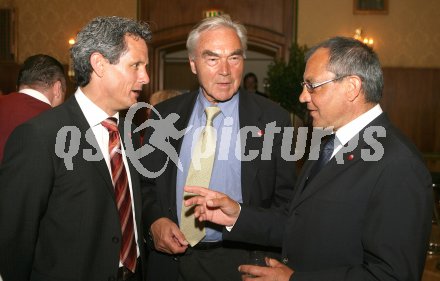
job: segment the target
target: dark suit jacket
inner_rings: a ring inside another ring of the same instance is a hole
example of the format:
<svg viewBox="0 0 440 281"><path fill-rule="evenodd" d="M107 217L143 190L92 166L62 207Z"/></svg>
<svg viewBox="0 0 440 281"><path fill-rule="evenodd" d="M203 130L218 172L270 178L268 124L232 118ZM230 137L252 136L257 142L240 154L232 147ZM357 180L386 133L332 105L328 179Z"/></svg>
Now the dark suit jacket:
<svg viewBox="0 0 440 281"><path fill-rule="evenodd" d="M15 128L19 125L45 111L51 109L50 105L28 95L21 93L11 93L4 96L0 96L0 163L2 162L4 147L9 136Z"/></svg>
<svg viewBox="0 0 440 281"><path fill-rule="evenodd" d="M379 161L363 161L361 149L369 149L373 155L375 149L365 141L361 130L358 146L353 151L343 155L344 164L336 164L336 156L311 180L307 184L308 176L315 161L307 161L299 177L292 202L284 215L271 214L243 207L239 218L232 231L224 235L227 239L248 241L270 245L282 245L284 260L295 272L291 280L300 281L361 280L402 281L419 280L423 271L428 239L430 234L432 210L432 195L430 175L417 151L396 128L391 125L386 115L382 114L368 126L383 126L386 131L386 137L374 137L384 148L384 156ZM261 223L255 224L256 219Z"/></svg>
<svg viewBox="0 0 440 281"><path fill-rule="evenodd" d="M116 277L119 261L121 230L111 177L95 138L86 141L85 133L90 128L74 96L63 104L19 126L12 134L6 146L4 161L0 169L0 273L5 281L43 280L48 281L74 280L78 281L109 280ZM141 258L144 259L143 232L141 221L141 196L139 175L130 163L130 168L138 234L138 243L141 253ZM62 158L56 155L62 155L62 150L69 151L69 143L71 152L75 146L80 150L72 157L73 170L68 170ZM73 134L59 140L60 147L56 148L57 134L65 126L72 126L77 129L77 135ZM100 161L86 161L82 155L85 150L102 156ZM135 147L139 146L139 137L133 133L132 137ZM121 136L127 140L130 136L125 136L121 127Z"/></svg>
<svg viewBox="0 0 440 281"><path fill-rule="evenodd" d="M248 155L249 150L259 150L259 157L251 161L241 161L241 179L243 204L258 207L281 209L285 208L291 198L296 176L295 171L295 163L286 161L281 158L281 148L282 132L274 135L274 147L270 160L261 160L261 153L264 136L255 137L247 136L246 148L241 148ZM151 180L150 185L144 188L144 215L148 229L155 220L162 217L166 217L177 223L176 202L176 181L177 167L170 162L164 172L160 177ZM257 95L239 94L239 108L240 128L247 126L257 126L256 132L264 132L267 124L275 121L277 127L283 128L290 125L290 119L287 112L271 101ZM196 100L197 93L188 93L166 101L156 106L163 119L172 112L179 114L180 118L175 124L178 131L186 128ZM152 251L149 256L149 264L148 273L152 280L176 280L178 264L175 257ZM150 156L143 159L146 166L150 166L149 171L156 171L163 167L166 157L162 152L157 149ZM178 140L171 139L171 143L179 153L183 137ZM145 142L148 142L151 131L146 130Z"/></svg>

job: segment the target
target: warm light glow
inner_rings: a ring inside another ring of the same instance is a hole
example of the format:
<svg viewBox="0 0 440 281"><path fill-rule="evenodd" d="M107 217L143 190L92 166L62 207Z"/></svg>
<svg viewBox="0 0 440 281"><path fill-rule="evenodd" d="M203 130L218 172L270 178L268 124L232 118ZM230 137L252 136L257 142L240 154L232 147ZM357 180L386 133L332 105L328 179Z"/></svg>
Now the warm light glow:
<svg viewBox="0 0 440 281"><path fill-rule="evenodd" d="M363 43L371 46L375 43L374 42L373 38L364 37L362 41L363 41Z"/></svg>
<svg viewBox="0 0 440 281"><path fill-rule="evenodd" d="M72 59L70 56L69 59L68 69L67 73L69 78L73 79L75 75L73 65ZM74 38L70 38L68 41L68 42L71 48L75 43L75 39Z"/></svg>
<svg viewBox="0 0 440 281"><path fill-rule="evenodd" d="M225 13L221 10L213 9L209 10L207 10L203 12L203 16L206 18L218 16L223 14Z"/></svg>
<svg viewBox="0 0 440 281"><path fill-rule="evenodd" d="M364 37L362 33L364 33L363 32L362 28L357 28L355 31L355 36L354 34L353 38L362 42L365 44L370 45L368 46L373 47L374 43L374 39L371 37Z"/></svg>

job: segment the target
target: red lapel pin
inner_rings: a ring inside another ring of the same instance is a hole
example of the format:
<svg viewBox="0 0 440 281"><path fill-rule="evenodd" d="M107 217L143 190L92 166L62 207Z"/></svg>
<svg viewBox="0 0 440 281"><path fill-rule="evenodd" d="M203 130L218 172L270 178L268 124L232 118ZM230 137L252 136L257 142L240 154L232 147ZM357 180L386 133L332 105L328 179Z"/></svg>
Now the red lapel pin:
<svg viewBox="0 0 440 281"><path fill-rule="evenodd" d="M347 156L347 160L351 161L352 160L354 159L354 155L352 154L351 154Z"/></svg>
<svg viewBox="0 0 440 281"><path fill-rule="evenodd" d="M257 133L259 137L263 136L264 134L264 130L259 130L261 131L257 131L259 132Z"/></svg>

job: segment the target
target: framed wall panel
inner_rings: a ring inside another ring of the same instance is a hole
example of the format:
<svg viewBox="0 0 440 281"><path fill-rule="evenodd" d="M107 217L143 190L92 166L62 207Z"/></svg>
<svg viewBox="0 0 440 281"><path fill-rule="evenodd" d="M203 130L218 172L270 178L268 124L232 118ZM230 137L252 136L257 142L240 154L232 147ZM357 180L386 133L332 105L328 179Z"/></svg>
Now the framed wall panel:
<svg viewBox="0 0 440 281"><path fill-rule="evenodd" d="M16 14L14 9L8 8L2 8L0 11L0 62L15 62L18 56L17 53L17 41Z"/></svg>
<svg viewBox="0 0 440 281"><path fill-rule="evenodd" d="M354 14L388 14L389 5L388 2L390 0L353 0L353 8Z"/></svg>

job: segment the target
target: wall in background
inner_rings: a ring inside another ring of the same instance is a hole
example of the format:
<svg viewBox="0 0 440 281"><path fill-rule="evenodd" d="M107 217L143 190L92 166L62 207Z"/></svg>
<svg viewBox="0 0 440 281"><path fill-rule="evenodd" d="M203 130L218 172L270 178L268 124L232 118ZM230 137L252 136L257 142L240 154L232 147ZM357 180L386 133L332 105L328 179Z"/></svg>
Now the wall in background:
<svg viewBox="0 0 440 281"><path fill-rule="evenodd" d="M354 15L353 10L353 0L324 1L320 0L298 0L298 30L297 35L298 43L311 46L330 37L338 35L354 37L355 29L360 27L364 30L365 36L373 37L375 41L374 48L378 54L384 68L384 97L381 104L395 125L414 142L420 151L425 154L427 164L431 171L440 172L440 139L439 122L440 100L439 96L440 82L440 34L438 30L440 26L440 0L389 0L389 10L387 15Z"/></svg>
<svg viewBox="0 0 440 281"><path fill-rule="evenodd" d="M22 63L28 56L39 53L44 53L52 56L56 58L64 64L68 63L69 55L68 51L69 47L68 41L70 37L75 37L78 31L88 22L93 18L99 16L106 16L113 15L136 18L137 14L137 0L95 0L93 1L85 0L0 0L0 7L15 8L18 15L18 63Z"/></svg>
<svg viewBox="0 0 440 281"><path fill-rule="evenodd" d="M440 0L389 0L389 11L387 15L353 15L353 0L339 0L335 1L315 0L298 0L298 42L310 46L329 37L337 35L353 36L356 28L362 27L367 37L373 37L375 41L374 47L380 58L383 66L404 67L440 67L440 34L439 30L440 24Z"/></svg>
<svg viewBox="0 0 440 281"><path fill-rule="evenodd" d="M326 38L337 35L353 36L356 28L362 27L366 35L375 38L375 49L378 53L384 66L411 67L440 67L440 57L438 53L440 46L440 33L437 29L440 25L440 0L390 0L388 15L353 15L353 0L328 1L324 0L298 0L298 43L312 45ZM19 63L32 54L41 53L47 53L55 57L64 63L68 62L68 47L67 40L76 34L82 26L94 17L101 15L117 15L135 18L137 14L137 0L96 0L92 1L84 0L0 0L0 7L16 7L18 14L18 53Z"/></svg>

